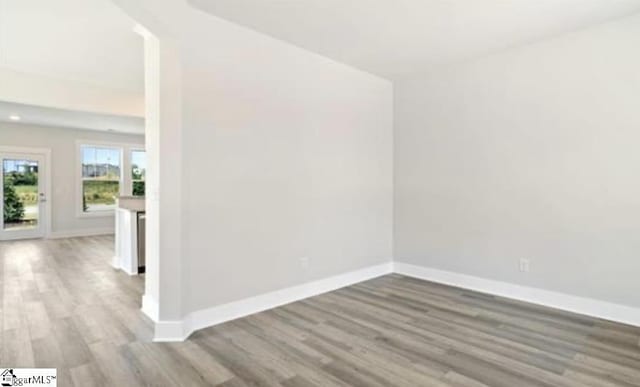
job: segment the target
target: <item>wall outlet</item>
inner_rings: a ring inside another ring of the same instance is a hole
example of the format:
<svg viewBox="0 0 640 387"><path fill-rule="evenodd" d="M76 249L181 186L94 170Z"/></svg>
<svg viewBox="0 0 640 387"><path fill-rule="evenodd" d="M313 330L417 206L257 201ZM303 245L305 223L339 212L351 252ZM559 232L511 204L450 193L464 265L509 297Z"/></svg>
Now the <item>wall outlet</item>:
<svg viewBox="0 0 640 387"><path fill-rule="evenodd" d="M302 268L307 269L309 266L309 258L307 257L301 257L300 259L300 263Z"/></svg>
<svg viewBox="0 0 640 387"><path fill-rule="evenodd" d="M520 272L529 272L530 270L530 261L531 260L522 258L519 262L519 266Z"/></svg>

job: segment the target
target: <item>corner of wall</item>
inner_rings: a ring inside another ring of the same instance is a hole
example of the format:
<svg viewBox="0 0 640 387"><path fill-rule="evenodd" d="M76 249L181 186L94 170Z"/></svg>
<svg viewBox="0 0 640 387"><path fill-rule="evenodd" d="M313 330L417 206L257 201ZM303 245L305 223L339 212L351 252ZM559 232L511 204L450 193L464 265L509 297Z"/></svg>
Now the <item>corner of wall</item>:
<svg viewBox="0 0 640 387"><path fill-rule="evenodd" d="M389 262L322 279L244 299L190 313L181 320L173 321L164 321L158 320L158 303L147 295L143 296L142 311L155 323L153 342L171 342L184 341L195 331L264 311L270 309L335 290L358 283L389 274L393 273L393 262Z"/></svg>

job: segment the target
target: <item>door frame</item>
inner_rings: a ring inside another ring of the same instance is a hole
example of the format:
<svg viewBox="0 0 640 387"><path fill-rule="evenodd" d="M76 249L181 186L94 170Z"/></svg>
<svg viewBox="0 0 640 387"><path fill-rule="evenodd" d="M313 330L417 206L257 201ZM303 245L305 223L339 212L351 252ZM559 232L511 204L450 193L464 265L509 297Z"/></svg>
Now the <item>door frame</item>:
<svg viewBox="0 0 640 387"><path fill-rule="evenodd" d="M43 157L44 161L44 172L45 184L44 184L47 200L44 205L44 233L43 238L46 239L50 238L51 233L52 215L52 199L53 195L52 190L51 172L52 168L51 157L51 148L4 146L0 145L0 153L12 153L31 154ZM2 174L2 166L0 166L0 174ZM40 167L39 168L39 175L41 174Z"/></svg>

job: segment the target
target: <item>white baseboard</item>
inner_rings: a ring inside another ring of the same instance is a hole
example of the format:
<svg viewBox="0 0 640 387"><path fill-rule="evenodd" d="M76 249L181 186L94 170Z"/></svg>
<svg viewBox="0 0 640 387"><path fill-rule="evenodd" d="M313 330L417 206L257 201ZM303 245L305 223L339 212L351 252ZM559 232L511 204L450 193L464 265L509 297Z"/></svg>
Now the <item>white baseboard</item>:
<svg viewBox="0 0 640 387"><path fill-rule="evenodd" d="M158 305L158 301L154 298L146 294L142 295L142 308L139 309L154 323L153 340L157 342L178 341L184 341L192 332L186 333L184 332L185 326L183 320L173 321L160 320L160 309Z"/></svg>
<svg viewBox="0 0 640 387"><path fill-rule="evenodd" d="M156 342L180 342L185 340L193 333L184 322L184 320L170 321L164 321L156 322L153 341Z"/></svg>
<svg viewBox="0 0 640 387"><path fill-rule="evenodd" d="M50 232L47 238L50 239L54 239L69 238L91 236L108 235L112 235L115 233L115 229L112 227L108 228L90 229L81 230L77 230L61 231Z"/></svg>
<svg viewBox="0 0 640 387"><path fill-rule="evenodd" d="M195 331L270 309L388 274L395 273L424 280L458 287L580 314L632 325L640 327L640 309L618 304L586 298L462 274L397 262L390 262L283 289L253 297L190 313L182 321L162 321L158 319L158 303L149 296L143 296L142 311L155 322L154 342L184 341Z"/></svg>
<svg viewBox="0 0 640 387"><path fill-rule="evenodd" d="M195 331L280 306L331 291L391 273L393 268L392 262L374 266L287 288L211 308L193 312L187 315L183 321L156 321L154 341L160 342L183 341ZM145 302L143 298L143 312L145 309ZM152 312L144 312L148 315Z"/></svg>
<svg viewBox="0 0 640 387"><path fill-rule="evenodd" d="M640 326L640 309L618 304L551 291L529 287L452 272L445 271L398 262L394 262L394 272L406 276L467 289L553 308L631 325Z"/></svg>
<svg viewBox="0 0 640 387"><path fill-rule="evenodd" d="M142 298L142 304L141 311L154 322L154 335L153 342L160 342L183 341L188 337L191 332L186 333L184 330L186 326L182 320L173 321L159 320L159 306L157 300L145 293Z"/></svg>

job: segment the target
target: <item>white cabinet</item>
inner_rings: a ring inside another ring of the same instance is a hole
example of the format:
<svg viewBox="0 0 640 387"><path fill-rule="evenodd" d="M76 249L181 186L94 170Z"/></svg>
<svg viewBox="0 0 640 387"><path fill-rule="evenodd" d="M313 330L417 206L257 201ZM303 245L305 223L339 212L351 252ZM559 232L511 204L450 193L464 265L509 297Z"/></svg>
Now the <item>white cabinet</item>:
<svg viewBox="0 0 640 387"><path fill-rule="evenodd" d="M118 201L115 216L115 254L112 265L116 268L122 270L130 275L134 275L138 274L138 212L144 212L144 198L120 198Z"/></svg>

